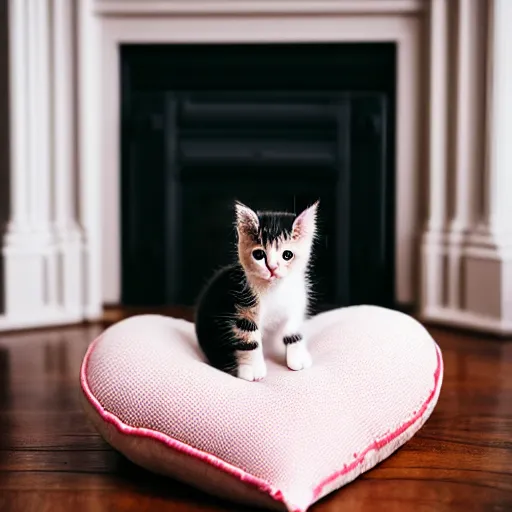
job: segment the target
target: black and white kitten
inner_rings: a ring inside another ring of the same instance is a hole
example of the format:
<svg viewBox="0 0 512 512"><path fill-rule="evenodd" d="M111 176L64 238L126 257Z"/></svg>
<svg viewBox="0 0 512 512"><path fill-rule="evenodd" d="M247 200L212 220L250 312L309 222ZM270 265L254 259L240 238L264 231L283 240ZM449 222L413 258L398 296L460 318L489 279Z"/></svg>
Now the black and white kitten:
<svg viewBox="0 0 512 512"><path fill-rule="evenodd" d="M199 344L211 365L230 374L249 381L262 380L266 375L266 365L262 348L262 339L268 336L279 336L285 346L287 366L293 370L300 370L311 366L312 360L307 348L302 328L307 312L310 287L307 274L315 236L318 201L298 215L284 212L256 212L241 203L236 203L236 225L238 237L238 262L223 268L213 278L204 289L199 299L196 315L196 332Z"/></svg>

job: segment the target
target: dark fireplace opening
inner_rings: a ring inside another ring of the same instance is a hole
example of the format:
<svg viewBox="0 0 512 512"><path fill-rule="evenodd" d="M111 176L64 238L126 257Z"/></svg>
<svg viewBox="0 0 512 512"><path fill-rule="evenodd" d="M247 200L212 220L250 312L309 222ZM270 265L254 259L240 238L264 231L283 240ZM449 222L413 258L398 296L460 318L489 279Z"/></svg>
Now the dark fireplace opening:
<svg viewBox="0 0 512 512"><path fill-rule="evenodd" d="M233 202L237 199L256 209L280 209L297 212L320 198L320 235L312 264L318 310L361 303L394 306L394 225L395 45L380 44L126 45L121 48L122 105L121 176L122 204L122 303L126 305L193 306L202 287L215 270L236 258Z"/></svg>

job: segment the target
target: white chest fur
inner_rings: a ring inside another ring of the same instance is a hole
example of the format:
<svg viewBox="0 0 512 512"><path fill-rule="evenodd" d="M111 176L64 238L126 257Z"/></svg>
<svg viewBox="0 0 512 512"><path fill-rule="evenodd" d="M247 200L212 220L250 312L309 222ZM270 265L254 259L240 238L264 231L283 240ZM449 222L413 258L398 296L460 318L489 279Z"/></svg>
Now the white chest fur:
<svg viewBox="0 0 512 512"><path fill-rule="evenodd" d="M260 323L264 331L268 332L283 328L285 325L290 323L299 325L303 322L307 304L307 293L306 284L303 276L290 276L289 278L277 283L266 291L260 298Z"/></svg>
<svg viewBox="0 0 512 512"><path fill-rule="evenodd" d="M266 364L263 356L280 356L286 348L286 365L293 370L299 370L307 368L312 365L312 359L306 347L306 341L303 336L303 324L307 310L308 296L307 284L304 276L299 274L288 278L276 283L260 295L259 328L258 350L243 351L238 354L239 371L238 376L246 380L260 380L266 376ZM286 344L285 337L298 336L293 342Z"/></svg>

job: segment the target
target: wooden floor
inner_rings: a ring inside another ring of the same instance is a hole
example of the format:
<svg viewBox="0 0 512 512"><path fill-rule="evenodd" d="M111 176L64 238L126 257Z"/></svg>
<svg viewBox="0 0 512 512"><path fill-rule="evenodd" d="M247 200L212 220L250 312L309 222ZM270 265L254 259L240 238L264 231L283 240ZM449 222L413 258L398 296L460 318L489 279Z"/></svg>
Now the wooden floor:
<svg viewBox="0 0 512 512"><path fill-rule="evenodd" d="M154 511L163 512L242 510L167 479L156 477L126 461L103 442L86 421L79 404L78 379L79 366L88 344L101 330L102 326L88 326L27 333L0 335L0 512ZM445 379L438 405L425 427L407 444L390 458L352 483L314 506L313 512L346 511L438 511L453 510L512 511L512 343L430 329L442 348L445 364Z"/></svg>

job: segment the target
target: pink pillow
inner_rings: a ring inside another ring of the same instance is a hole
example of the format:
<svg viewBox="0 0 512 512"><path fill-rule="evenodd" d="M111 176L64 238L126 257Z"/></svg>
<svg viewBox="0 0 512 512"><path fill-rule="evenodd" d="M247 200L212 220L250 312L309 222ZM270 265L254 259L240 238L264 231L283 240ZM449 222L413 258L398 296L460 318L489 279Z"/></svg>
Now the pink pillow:
<svg viewBox="0 0 512 512"><path fill-rule="evenodd" d="M294 372L286 367L282 345L267 346L268 375L262 382L248 382L225 374L207 365L196 344L193 323L157 315L142 315L123 320L106 330L90 347L83 361L81 379L85 409L97 429L109 444L142 467L180 480L210 493L243 503L290 511L305 511L314 502L351 481L390 455L413 436L428 418L437 402L443 378L443 363L439 348L424 328L412 318L394 311L371 306L358 306L324 313L309 320L306 327L313 364L310 369Z"/></svg>

